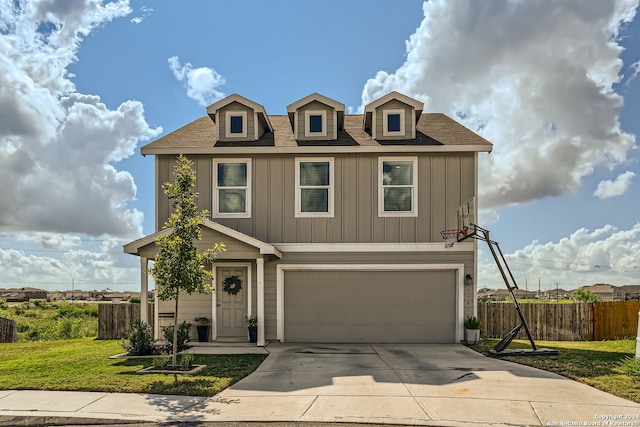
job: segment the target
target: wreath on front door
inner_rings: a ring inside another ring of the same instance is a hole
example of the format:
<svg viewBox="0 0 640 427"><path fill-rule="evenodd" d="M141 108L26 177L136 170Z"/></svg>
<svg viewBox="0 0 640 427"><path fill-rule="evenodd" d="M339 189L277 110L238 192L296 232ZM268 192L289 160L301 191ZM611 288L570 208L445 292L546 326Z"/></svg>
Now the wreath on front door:
<svg viewBox="0 0 640 427"><path fill-rule="evenodd" d="M223 291L231 295L235 295L239 293L242 288L242 280L237 276L230 276L225 278L223 282Z"/></svg>

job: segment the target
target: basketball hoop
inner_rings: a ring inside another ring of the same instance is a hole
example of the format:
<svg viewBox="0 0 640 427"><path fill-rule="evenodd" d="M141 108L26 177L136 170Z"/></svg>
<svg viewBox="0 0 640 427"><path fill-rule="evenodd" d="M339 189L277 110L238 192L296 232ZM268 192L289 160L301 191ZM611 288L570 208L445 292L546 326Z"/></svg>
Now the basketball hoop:
<svg viewBox="0 0 640 427"><path fill-rule="evenodd" d="M440 232L440 233L442 237L445 241L445 248L449 248L453 247L456 242L457 242L458 238L463 232L459 230L455 229L451 229L453 230L444 230Z"/></svg>

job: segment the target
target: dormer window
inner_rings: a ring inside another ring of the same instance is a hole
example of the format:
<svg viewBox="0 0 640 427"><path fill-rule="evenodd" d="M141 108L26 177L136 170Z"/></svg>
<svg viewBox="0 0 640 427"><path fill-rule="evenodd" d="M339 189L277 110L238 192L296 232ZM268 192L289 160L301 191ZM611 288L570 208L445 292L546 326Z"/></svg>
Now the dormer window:
<svg viewBox="0 0 640 427"><path fill-rule="evenodd" d="M404 121L405 109L392 109L388 110L384 109L383 112L383 136L405 136Z"/></svg>
<svg viewBox="0 0 640 427"><path fill-rule="evenodd" d="M247 137L247 111L226 111L226 128L225 137Z"/></svg>
<svg viewBox="0 0 640 427"><path fill-rule="evenodd" d="M393 91L373 101L365 106L363 125L363 130L369 134L375 140L382 144L384 140L391 141L407 140L416 138L416 126L423 110L424 104L419 101L397 92Z"/></svg>
<svg viewBox="0 0 640 427"><path fill-rule="evenodd" d="M326 145L327 141L334 141L338 139L338 133L344 130L344 113L345 105L317 93L313 93L287 106L287 111L295 140L300 144L312 143L319 145Z"/></svg>
<svg viewBox="0 0 640 427"><path fill-rule="evenodd" d="M305 136L308 137L320 136L325 137L327 136L326 118L326 110L306 110L305 113Z"/></svg>

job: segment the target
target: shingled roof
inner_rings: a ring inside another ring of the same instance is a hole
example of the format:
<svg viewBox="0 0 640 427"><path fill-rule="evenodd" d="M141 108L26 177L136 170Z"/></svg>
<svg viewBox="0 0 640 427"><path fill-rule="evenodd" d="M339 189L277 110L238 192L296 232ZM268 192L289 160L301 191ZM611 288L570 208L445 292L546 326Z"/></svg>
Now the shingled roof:
<svg viewBox="0 0 640 427"><path fill-rule="evenodd" d="M273 128L273 132L266 132L258 141L238 142L220 142L216 140L216 124L207 116L201 117L141 148L142 154L236 154L286 152L299 153L326 152L330 150L334 152L365 152L456 151L490 152L493 146L489 141L442 113L422 113L416 127L416 139L376 141L362 129L363 115L345 115L344 131L339 132L337 140L302 142L295 139L288 116L268 116Z"/></svg>

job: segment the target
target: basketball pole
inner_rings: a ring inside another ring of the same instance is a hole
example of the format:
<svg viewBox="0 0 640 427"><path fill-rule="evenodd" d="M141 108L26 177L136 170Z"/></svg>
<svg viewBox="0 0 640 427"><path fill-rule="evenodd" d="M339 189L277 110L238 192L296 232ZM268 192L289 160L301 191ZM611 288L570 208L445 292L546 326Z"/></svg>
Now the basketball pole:
<svg viewBox="0 0 640 427"><path fill-rule="evenodd" d="M524 355L551 356L560 354L557 350L537 348L536 344L533 338L514 291L514 289L519 289L498 242L491 240L489 230L483 228L475 224L471 223L463 229L471 231L456 240L459 242L471 238L485 241L488 245L491 253L507 288L511 296L521 323L507 333L501 341L490 352L490 356L499 357L509 355ZM523 327L532 346L532 350L505 350Z"/></svg>
<svg viewBox="0 0 640 427"><path fill-rule="evenodd" d="M514 289L519 289L498 242L491 240L489 230L483 228L473 224L474 228L482 233L482 236L478 236L480 240L484 240L488 245L491 253L507 288L509 291L521 322L521 324L514 329L500 342L495 347L496 351L501 351L509 345L523 326L533 350L538 350L533 338L514 291Z"/></svg>

